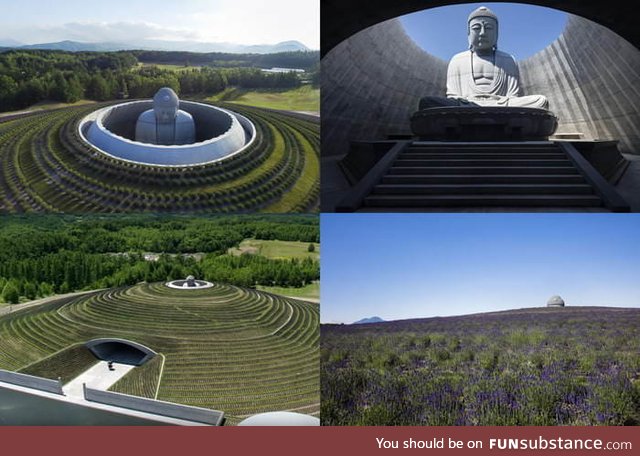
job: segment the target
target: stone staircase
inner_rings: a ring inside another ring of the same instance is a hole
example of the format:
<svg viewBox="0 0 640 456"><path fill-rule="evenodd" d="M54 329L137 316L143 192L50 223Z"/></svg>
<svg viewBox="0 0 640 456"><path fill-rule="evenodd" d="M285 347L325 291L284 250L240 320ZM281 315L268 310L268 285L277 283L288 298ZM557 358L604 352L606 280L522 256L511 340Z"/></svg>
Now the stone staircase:
<svg viewBox="0 0 640 456"><path fill-rule="evenodd" d="M362 210L379 210L426 209L440 210L448 208L459 210L495 210L500 207L509 210L547 209L554 210L598 210L628 211L628 207L615 191L569 142L539 142L452 143L442 142L406 142L403 147L392 148L384 164L378 163L363 180L368 180L351 194L338 206L337 211Z"/></svg>

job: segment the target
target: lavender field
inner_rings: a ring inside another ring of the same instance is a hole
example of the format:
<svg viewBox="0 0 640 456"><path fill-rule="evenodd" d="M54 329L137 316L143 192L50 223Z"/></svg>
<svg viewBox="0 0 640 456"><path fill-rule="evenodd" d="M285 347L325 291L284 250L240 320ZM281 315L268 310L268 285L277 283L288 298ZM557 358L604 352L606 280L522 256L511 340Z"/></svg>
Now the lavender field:
<svg viewBox="0 0 640 456"><path fill-rule="evenodd" d="M407 320L363 325L323 325L321 329L321 419L323 425L640 425L640 308L567 307L563 308L537 308L454 317Z"/></svg>

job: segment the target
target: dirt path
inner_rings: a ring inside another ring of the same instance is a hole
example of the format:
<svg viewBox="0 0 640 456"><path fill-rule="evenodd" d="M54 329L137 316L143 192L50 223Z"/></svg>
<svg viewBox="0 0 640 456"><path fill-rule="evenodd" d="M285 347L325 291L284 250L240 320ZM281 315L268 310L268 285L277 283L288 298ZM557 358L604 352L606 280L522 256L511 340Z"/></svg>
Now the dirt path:
<svg viewBox="0 0 640 456"><path fill-rule="evenodd" d="M92 290L88 291L78 292L56 295L15 305L7 305L4 307L0 308L0 317L6 314L15 312L22 309L39 306L45 304L52 302L56 300L70 297L79 296L95 292L101 290Z"/></svg>

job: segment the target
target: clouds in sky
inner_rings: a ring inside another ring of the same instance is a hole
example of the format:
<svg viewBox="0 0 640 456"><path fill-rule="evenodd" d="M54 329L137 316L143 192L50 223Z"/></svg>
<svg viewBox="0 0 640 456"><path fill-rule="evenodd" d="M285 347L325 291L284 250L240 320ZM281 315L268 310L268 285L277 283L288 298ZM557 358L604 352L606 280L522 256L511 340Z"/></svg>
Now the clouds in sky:
<svg viewBox="0 0 640 456"><path fill-rule="evenodd" d="M3 6L3 13L0 17L0 40L13 39L27 44L66 40L89 42L107 41L114 42L154 39L183 41L230 42L241 44L274 44L282 41L297 40L314 49L319 49L320 21L320 2L315 0L182 0L157 2L152 0L114 0L99 2L72 0L53 2L33 0L25 2L11 2Z"/></svg>
<svg viewBox="0 0 640 456"><path fill-rule="evenodd" d="M163 27L157 24L145 22L115 22L111 23L103 22L73 22L55 26L43 26L32 29L27 42L34 43L51 42L55 41L68 40L83 42L132 42L150 39L173 40L181 41L188 40L199 40L200 36L197 32L190 30Z"/></svg>

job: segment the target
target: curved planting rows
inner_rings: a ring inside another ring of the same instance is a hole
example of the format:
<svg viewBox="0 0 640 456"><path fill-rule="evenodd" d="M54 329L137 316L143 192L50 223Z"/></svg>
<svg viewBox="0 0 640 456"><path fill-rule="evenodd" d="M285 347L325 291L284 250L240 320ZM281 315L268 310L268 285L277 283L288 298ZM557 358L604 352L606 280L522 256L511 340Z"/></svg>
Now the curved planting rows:
<svg viewBox="0 0 640 456"><path fill-rule="evenodd" d="M0 368L17 370L74 344L98 337L121 337L144 344L162 354L165 359L159 384L148 385L143 379L152 377L159 369L134 370L119 383L117 389L122 392L148 395L157 387L157 399L222 410L232 424L254 413L278 410L294 410L317 414L319 409L319 309L316 305L254 290L219 284L204 290L177 290L155 283L107 290L79 297L61 299L40 307L27 309L4 316L0 321Z"/></svg>
<svg viewBox="0 0 640 456"><path fill-rule="evenodd" d="M74 107L28 115L0 124L0 212L54 211L59 212L137 212L142 211L165 212L303 212L317 210L319 197L319 124L268 110L243 106L225 106L251 119L257 130L257 139L247 150L222 162L188 168L165 168L129 163L108 157L83 142L77 132L78 122L89 113L104 105Z"/></svg>

